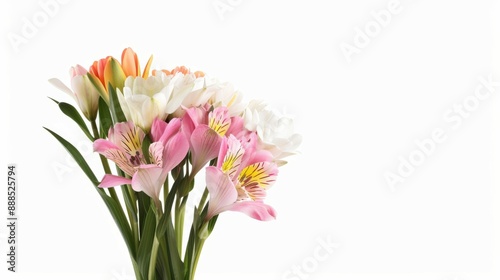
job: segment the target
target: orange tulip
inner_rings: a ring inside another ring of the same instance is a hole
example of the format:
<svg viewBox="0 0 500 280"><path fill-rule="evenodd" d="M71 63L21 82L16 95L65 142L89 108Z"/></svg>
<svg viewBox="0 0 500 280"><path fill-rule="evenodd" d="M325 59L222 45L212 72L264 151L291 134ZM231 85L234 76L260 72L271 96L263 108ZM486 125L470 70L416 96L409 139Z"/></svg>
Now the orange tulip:
<svg viewBox="0 0 500 280"><path fill-rule="evenodd" d="M135 77L140 76L141 76L140 66L137 54L130 47L123 50L121 58L121 66L126 76L126 77L131 76ZM153 56L150 56L150 57L144 69L142 74L142 78L147 78L149 75L150 67L152 62Z"/></svg>
<svg viewBox="0 0 500 280"><path fill-rule="evenodd" d="M111 58L111 56L109 56L107 57L94 62L90 68L89 72L98 78L101 82L103 86L107 88L107 84L104 78L104 70L106 65Z"/></svg>
<svg viewBox="0 0 500 280"><path fill-rule="evenodd" d="M140 67L138 58L136 53L135 53L130 47L123 50L121 58L121 65L126 76L134 76L132 77L140 76Z"/></svg>

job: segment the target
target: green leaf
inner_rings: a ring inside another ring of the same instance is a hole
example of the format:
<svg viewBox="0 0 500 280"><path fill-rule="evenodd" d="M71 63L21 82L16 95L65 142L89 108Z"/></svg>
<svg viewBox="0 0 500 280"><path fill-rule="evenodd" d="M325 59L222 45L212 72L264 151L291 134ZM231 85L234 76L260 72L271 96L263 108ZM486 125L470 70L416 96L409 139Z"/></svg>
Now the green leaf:
<svg viewBox="0 0 500 280"><path fill-rule="evenodd" d="M61 102L59 102L58 105L60 109L64 114L72 119L78 125L88 138L92 141L94 141L94 139L87 126L85 122L78 111L75 107L67 103Z"/></svg>
<svg viewBox="0 0 500 280"><path fill-rule="evenodd" d="M109 106L111 114L112 120L113 118L113 123L125 122L127 121L123 112L120 105L117 94L116 90L110 84L108 85L110 102Z"/></svg>
<svg viewBox="0 0 500 280"><path fill-rule="evenodd" d="M190 275L190 274L192 270L194 254L195 254L195 236L196 238L197 234L195 231L195 227L196 222L194 221L191 227L189 236L186 248L184 259L184 271L185 275ZM195 213L195 217L197 216Z"/></svg>
<svg viewBox="0 0 500 280"><path fill-rule="evenodd" d="M127 219L120 204L119 204L113 199L106 194L103 190L96 186L95 187L108 208L123 237L128 249L132 259L135 260L136 258L136 250L134 244L132 233Z"/></svg>
<svg viewBox="0 0 500 280"><path fill-rule="evenodd" d="M142 276L147 279L152 247L155 235L156 219L154 211L152 207L150 207L145 219L143 231L137 254L137 260Z"/></svg>
<svg viewBox="0 0 500 280"><path fill-rule="evenodd" d="M175 279L172 272L171 265L169 262L169 256L167 250L166 241L165 239L161 239L158 253L157 257L156 270L160 275L160 278L157 277L157 279Z"/></svg>
<svg viewBox="0 0 500 280"><path fill-rule="evenodd" d="M134 192L130 185L121 185L121 187L127 209L131 210L131 216L130 218L136 223L138 222L137 217L137 213L136 204L131 195L131 192ZM120 170L122 172L118 172L120 176L125 177L126 175Z"/></svg>
<svg viewBox="0 0 500 280"><path fill-rule="evenodd" d="M208 231L210 235L213 230L217 221L219 215L217 215L213 217L209 220L208 225Z"/></svg>
<svg viewBox="0 0 500 280"><path fill-rule="evenodd" d="M73 145L63 138L56 133L47 128L43 127L58 140L70 154L74 159L82 170L93 184L95 188L103 200L111 214L121 233L127 246L132 259L135 260L136 252L133 241L132 233L126 217L120 204L119 204L105 193L102 188L98 188L99 182L90 167L81 154Z"/></svg>
<svg viewBox="0 0 500 280"><path fill-rule="evenodd" d="M172 188L168 194L167 198L165 202L165 208L163 216L160 219L157 230L157 234L158 236L162 236L167 230L167 222L171 215L173 202L174 202L176 191L177 193L177 186L174 181Z"/></svg>
<svg viewBox="0 0 500 280"><path fill-rule="evenodd" d="M176 235L172 233L176 232L175 231L173 225L172 220L170 215L168 215L165 222L166 230L166 234L164 233L160 234L160 230L159 232L158 229L156 233L159 240L166 241L165 247L168 257L168 264L171 270L170 270L172 278L170 279L183 279L184 269L184 264L180 258L179 253L177 247Z"/></svg>
<svg viewBox="0 0 500 280"><path fill-rule="evenodd" d="M56 103L57 104L61 103L60 102L50 97L47 97Z"/></svg>
<svg viewBox="0 0 500 280"><path fill-rule="evenodd" d="M187 176L177 180L173 183L176 184L177 182L178 186L178 195L181 197L186 197L189 193L194 187L194 179L189 177L190 176Z"/></svg>
<svg viewBox="0 0 500 280"><path fill-rule="evenodd" d="M98 186L99 182L91 169L81 154L73 145L63 138L56 133L47 128L44 127L47 131L55 137L64 147L72 156L76 162L82 170L87 176L94 185L94 186Z"/></svg>
<svg viewBox="0 0 500 280"><path fill-rule="evenodd" d="M138 204L139 224L139 231L141 236L142 236L145 224L146 224L145 219L146 221L146 214L151 205L151 200L149 196L148 196L143 192L139 192L136 194L138 199Z"/></svg>
<svg viewBox="0 0 500 280"><path fill-rule="evenodd" d="M102 98L103 97L99 98L99 117L100 133L100 137L104 139L105 138L107 138L107 136L109 129L113 123L109 109L109 108L104 99Z"/></svg>

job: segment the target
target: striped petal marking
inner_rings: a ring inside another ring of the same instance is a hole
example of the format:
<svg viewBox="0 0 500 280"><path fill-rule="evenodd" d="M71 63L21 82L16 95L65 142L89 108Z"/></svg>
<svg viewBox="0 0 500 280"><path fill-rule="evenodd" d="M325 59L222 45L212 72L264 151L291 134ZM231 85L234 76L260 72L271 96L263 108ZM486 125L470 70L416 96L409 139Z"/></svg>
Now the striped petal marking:
<svg viewBox="0 0 500 280"><path fill-rule="evenodd" d="M224 136L228 130L231 124L231 119L229 116L228 109L225 107L218 107L213 110L213 111L209 113L209 121L208 126L218 133L220 136Z"/></svg>
<svg viewBox="0 0 500 280"><path fill-rule="evenodd" d="M263 200L265 196L265 190L271 186L275 182L277 175L278 171L277 167L274 163L268 162L259 162L250 165L244 168L241 172L238 177L238 181L237 188L240 188L244 190L250 199L255 200Z"/></svg>

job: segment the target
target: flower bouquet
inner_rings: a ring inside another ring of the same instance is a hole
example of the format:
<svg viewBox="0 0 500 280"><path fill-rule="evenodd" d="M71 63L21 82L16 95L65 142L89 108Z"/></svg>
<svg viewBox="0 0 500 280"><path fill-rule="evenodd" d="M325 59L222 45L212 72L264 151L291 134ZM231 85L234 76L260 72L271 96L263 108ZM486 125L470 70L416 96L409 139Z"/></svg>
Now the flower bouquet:
<svg viewBox="0 0 500 280"><path fill-rule="evenodd" d="M264 202L266 192L276 181L279 167L286 163L284 158L294 153L302 138L294 132L291 118L278 114L261 101L243 102L242 95L229 84L209 78L201 71L191 72L187 67L177 67L172 70L151 70L152 55L141 70L137 54L128 47L123 52L120 61L111 56L95 61L88 70L79 65L70 68L71 89L58 79L50 79L49 82L75 99L80 111L70 104L53 100L64 114L74 121L93 144L94 150L99 154L104 174L100 181L77 149L61 136L46 128L68 151L92 183L114 219L127 246L137 279L147 280L174 279L193 279L204 243L213 230L219 215L225 211L238 211L258 220L266 221L276 218L275 210ZM189 196L196 190L203 194L197 197ZM195 185L200 176L203 184ZM187 213L192 213L192 217L185 219ZM183 232L186 225L189 232ZM189 237L183 241L184 234Z"/></svg>

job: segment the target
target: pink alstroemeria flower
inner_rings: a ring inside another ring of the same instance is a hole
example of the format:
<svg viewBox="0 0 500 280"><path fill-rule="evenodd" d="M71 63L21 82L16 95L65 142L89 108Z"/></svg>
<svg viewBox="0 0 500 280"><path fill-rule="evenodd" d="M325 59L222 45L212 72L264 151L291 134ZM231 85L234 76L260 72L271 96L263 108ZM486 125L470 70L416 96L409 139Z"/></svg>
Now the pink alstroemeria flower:
<svg viewBox="0 0 500 280"><path fill-rule="evenodd" d="M118 123L109 129L108 136L109 140L101 139L95 140L93 146L95 151L103 155L107 158L115 162L121 170L125 172L127 175L132 176L135 172L137 167L146 163L142 150L142 143L145 136L144 132L139 128L135 126L132 122L121 122L123 123Z"/></svg>
<svg viewBox="0 0 500 280"><path fill-rule="evenodd" d="M187 109L183 119L183 127L190 140L192 160L192 177L211 160L217 157L223 138L230 127L231 123L231 119L228 113L228 109L224 107L215 108L212 112L202 107L193 107L188 109Z"/></svg>
<svg viewBox="0 0 500 280"><path fill-rule="evenodd" d="M184 159L188 152L189 148L189 144L187 139L181 128L182 123L180 119L174 118L168 123L158 119L155 119L152 125L154 132L152 134L154 143L150 144L149 151L152 164L142 165L137 168L137 171L132 178L132 188L136 191L142 191L154 199L157 204L159 204L159 197L161 189L170 171Z"/></svg>
<svg viewBox="0 0 500 280"><path fill-rule="evenodd" d="M276 164L272 163L270 158L259 152L257 157L251 154L246 153L245 149L239 140L231 134L228 138L224 138L219 155L219 160L217 166L211 166L206 168L206 182L210 197L206 221L224 211L238 211L244 213L253 218L258 220L265 221L275 219L276 215L275 210L270 206L262 202L266 195L266 191L275 181L278 171ZM257 162L255 160L265 160Z"/></svg>
<svg viewBox="0 0 500 280"><path fill-rule="evenodd" d="M119 167L124 166L128 171L124 170L132 179L106 174L98 187L111 187L123 184L130 184L135 191L142 191L154 199L155 203L159 204L159 194L167 177L169 172L183 160L189 149L189 144L184 133L181 130L181 119L173 119L168 123L155 118L152 128L152 137L154 142L149 146L149 150L150 164L146 164L144 157L141 151L136 151L135 156L127 150L120 152L129 157L129 163L124 164L122 160L123 156L118 157L118 162L106 155L120 154L115 150L116 142L121 143L123 146L128 147L138 144L138 147L142 147L142 140L144 136L143 131L134 126L131 122L116 124L114 133L108 135L109 140L96 140L97 144L94 144L94 149L116 162ZM116 127L122 124L126 124L125 130L121 130L117 135ZM133 142L134 135L133 131L141 131ZM140 141L134 141L140 139Z"/></svg>

